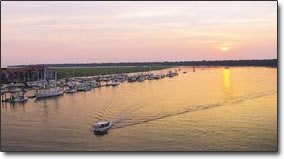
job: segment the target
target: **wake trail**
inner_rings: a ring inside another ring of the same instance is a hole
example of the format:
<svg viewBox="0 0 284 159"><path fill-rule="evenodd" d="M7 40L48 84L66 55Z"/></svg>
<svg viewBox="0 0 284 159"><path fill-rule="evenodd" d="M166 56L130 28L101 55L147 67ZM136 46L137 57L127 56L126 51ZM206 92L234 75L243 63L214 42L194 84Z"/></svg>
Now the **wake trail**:
<svg viewBox="0 0 284 159"><path fill-rule="evenodd" d="M140 106L132 107L134 106L130 106L126 108L127 112L126 110L123 114L122 112L118 117L116 117L111 121L113 125L115 125L124 120L129 114L133 113L138 110L142 108L144 106Z"/></svg>
<svg viewBox="0 0 284 159"><path fill-rule="evenodd" d="M129 114L143 107L139 107L138 109L134 109L134 111L129 111L129 112L124 114L124 118L120 118L114 121L112 129L117 129L126 127L136 125L153 121L171 117L180 115L192 112L209 109L218 107L223 106L227 104L235 104L243 102L249 100L255 99L266 96L272 95L278 92L276 91L272 91L270 92L262 93L245 97L239 97L236 99L224 101L219 103L211 104L197 105L191 106L188 108L175 112L167 114L157 116L152 118L139 120L138 122L122 125L116 125L120 122Z"/></svg>

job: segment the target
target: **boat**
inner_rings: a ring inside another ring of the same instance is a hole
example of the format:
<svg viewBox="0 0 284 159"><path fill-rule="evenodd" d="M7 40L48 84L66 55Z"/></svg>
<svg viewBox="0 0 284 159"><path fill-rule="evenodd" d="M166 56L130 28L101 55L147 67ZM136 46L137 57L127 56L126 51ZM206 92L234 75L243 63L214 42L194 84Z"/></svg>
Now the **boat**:
<svg viewBox="0 0 284 159"><path fill-rule="evenodd" d="M114 87L119 85L119 83L113 83L110 85Z"/></svg>
<svg viewBox="0 0 284 159"><path fill-rule="evenodd" d="M20 87L25 87L25 84L21 83L10 83L12 84L8 84L7 87L13 88Z"/></svg>
<svg viewBox="0 0 284 159"><path fill-rule="evenodd" d="M111 86L113 85L110 83L106 83L106 87Z"/></svg>
<svg viewBox="0 0 284 159"><path fill-rule="evenodd" d="M149 74L148 80L154 80L155 79L155 75L151 74L150 76Z"/></svg>
<svg viewBox="0 0 284 159"><path fill-rule="evenodd" d="M70 88L64 91L66 93L73 93L77 92L77 88L73 87L75 88Z"/></svg>
<svg viewBox="0 0 284 159"><path fill-rule="evenodd" d="M24 102L28 100L28 97L24 96L15 96L17 97L12 96L10 100L11 103L22 102Z"/></svg>
<svg viewBox="0 0 284 159"><path fill-rule="evenodd" d="M1 89L1 95L7 93L9 93L9 90L5 90Z"/></svg>
<svg viewBox="0 0 284 159"><path fill-rule="evenodd" d="M52 89L54 90L48 90L42 93L39 93L35 94L36 101L38 99L40 99L45 98L58 96L63 95L63 91L61 91L57 89Z"/></svg>
<svg viewBox="0 0 284 159"><path fill-rule="evenodd" d="M101 87L101 84L99 83L95 83L93 87L93 88L97 88Z"/></svg>
<svg viewBox="0 0 284 159"><path fill-rule="evenodd" d="M55 88L53 89L48 89L43 92L39 93L36 93L35 96L36 100L45 98L54 97L58 96L63 95L64 92L56 88L57 74L55 74ZM46 80L46 70L45 68L45 73L44 78L45 76L45 82ZM45 88L46 88L45 84L44 87Z"/></svg>
<svg viewBox="0 0 284 159"><path fill-rule="evenodd" d="M115 87L116 85L117 87L120 83L118 81L114 80L113 82L112 80L111 86Z"/></svg>
<svg viewBox="0 0 284 159"><path fill-rule="evenodd" d="M139 82L143 82L145 80L143 76L142 76L140 77L139 77L137 81Z"/></svg>
<svg viewBox="0 0 284 159"><path fill-rule="evenodd" d="M9 93L18 93L22 91L23 91L23 90L19 88L17 88L9 90Z"/></svg>
<svg viewBox="0 0 284 159"><path fill-rule="evenodd" d="M128 82L133 82L137 81L137 79L134 75L134 77L130 77L128 80Z"/></svg>
<svg viewBox="0 0 284 159"><path fill-rule="evenodd" d="M160 79L162 77L159 75L154 75L154 79Z"/></svg>
<svg viewBox="0 0 284 159"><path fill-rule="evenodd" d="M102 122L98 122L93 125L93 130L95 134L103 134L107 133L108 129L110 129L112 127L112 123L110 122L104 121L100 121Z"/></svg>
<svg viewBox="0 0 284 159"><path fill-rule="evenodd" d="M169 71L168 76L168 77L172 78L170 77L178 76L178 73L176 72Z"/></svg>
<svg viewBox="0 0 284 159"><path fill-rule="evenodd" d="M93 88L90 86L80 86L78 89L78 91L89 91Z"/></svg>

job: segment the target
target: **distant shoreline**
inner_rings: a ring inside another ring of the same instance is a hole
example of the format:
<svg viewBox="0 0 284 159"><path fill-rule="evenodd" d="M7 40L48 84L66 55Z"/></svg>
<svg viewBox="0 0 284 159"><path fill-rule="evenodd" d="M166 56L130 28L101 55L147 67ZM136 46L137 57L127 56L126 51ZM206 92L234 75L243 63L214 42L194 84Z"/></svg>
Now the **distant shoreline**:
<svg viewBox="0 0 284 159"><path fill-rule="evenodd" d="M277 67L278 63L278 59L265 59L261 60L219 60L209 61L205 60L201 61L179 61L171 62L167 61L163 62L130 62L110 63L80 63L76 64L72 63L66 64L43 64L23 65L19 65L7 66L10 67L30 67L38 65L49 67L121 67L121 66L125 67L130 66L130 67L141 66L171 66L169 67L178 66L260 66Z"/></svg>

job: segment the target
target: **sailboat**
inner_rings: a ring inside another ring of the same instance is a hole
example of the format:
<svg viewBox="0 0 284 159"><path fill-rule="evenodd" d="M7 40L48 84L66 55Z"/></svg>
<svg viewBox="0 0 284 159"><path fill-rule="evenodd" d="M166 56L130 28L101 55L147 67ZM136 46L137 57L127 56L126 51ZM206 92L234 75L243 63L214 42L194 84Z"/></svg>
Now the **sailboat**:
<svg viewBox="0 0 284 159"><path fill-rule="evenodd" d="M57 81L57 73L55 73L55 87L54 89L50 89L46 90L43 92L35 94L36 100L38 99L42 99L45 98L58 96L63 95L63 91L62 91L58 89L57 89L56 85ZM44 77L46 81L46 67L45 69L45 73ZM46 85L43 86L46 87Z"/></svg>

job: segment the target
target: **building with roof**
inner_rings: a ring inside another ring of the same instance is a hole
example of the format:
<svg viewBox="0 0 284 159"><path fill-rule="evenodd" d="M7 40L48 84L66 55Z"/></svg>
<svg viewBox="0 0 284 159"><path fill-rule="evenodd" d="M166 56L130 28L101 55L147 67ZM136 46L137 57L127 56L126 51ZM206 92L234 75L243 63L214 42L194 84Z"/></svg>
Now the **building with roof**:
<svg viewBox="0 0 284 159"><path fill-rule="evenodd" d="M55 79L55 71L42 66L32 66L28 67L13 67L1 68L1 83L25 83L30 81L34 81L41 80L45 79L45 74L47 80Z"/></svg>

